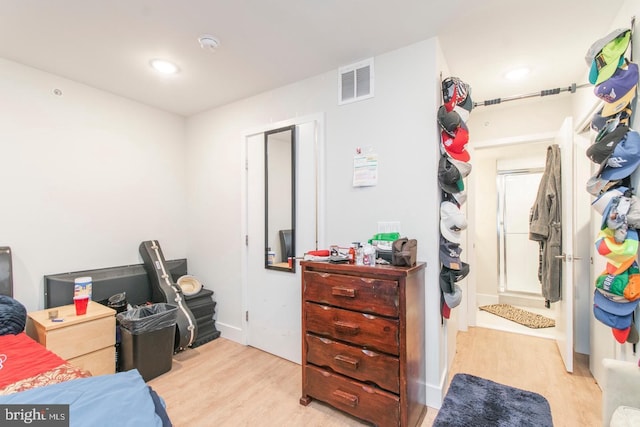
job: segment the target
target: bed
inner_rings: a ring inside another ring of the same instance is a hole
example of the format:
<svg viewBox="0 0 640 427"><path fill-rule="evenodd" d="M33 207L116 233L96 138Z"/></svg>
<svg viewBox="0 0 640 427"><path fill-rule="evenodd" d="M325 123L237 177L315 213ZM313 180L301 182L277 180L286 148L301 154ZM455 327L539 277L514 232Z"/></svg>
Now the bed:
<svg viewBox="0 0 640 427"><path fill-rule="evenodd" d="M0 405L23 405L24 411L35 411L43 405L49 406L60 405L68 421L68 426L77 427L102 425L167 427L172 425L168 417L163 400L149 387L136 369L109 375L92 376L87 372L73 366L26 335L24 331L26 320L26 310L18 301L6 295L0 295ZM6 411L0 411L0 425L10 417Z"/></svg>
<svg viewBox="0 0 640 427"><path fill-rule="evenodd" d="M24 331L17 334L9 334L0 336L0 396L27 390L32 388L45 386L75 379L89 377L89 373L73 366L29 337Z"/></svg>

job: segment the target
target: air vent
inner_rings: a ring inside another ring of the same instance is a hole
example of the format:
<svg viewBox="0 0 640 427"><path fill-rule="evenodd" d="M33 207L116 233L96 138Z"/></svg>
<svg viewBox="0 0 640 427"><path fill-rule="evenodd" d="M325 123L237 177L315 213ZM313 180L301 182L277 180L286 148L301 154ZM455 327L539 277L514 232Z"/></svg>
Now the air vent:
<svg viewBox="0 0 640 427"><path fill-rule="evenodd" d="M341 105L369 98L374 97L374 83L373 58L371 58L360 62L339 68L338 104Z"/></svg>

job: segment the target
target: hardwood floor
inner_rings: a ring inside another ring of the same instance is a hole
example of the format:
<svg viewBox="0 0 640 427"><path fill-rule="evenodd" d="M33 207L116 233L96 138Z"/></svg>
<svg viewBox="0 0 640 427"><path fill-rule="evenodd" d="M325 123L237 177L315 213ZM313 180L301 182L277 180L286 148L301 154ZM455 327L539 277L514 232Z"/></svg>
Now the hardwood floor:
<svg viewBox="0 0 640 427"><path fill-rule="evenodd" d="M316 401L305 407L299 404L301 389L301 374L299 365L258 350L221 338L201 346L174 355L172 370L150 381L149 385L165 399L170 418L176 427L212 426L305 426L330 427L368 425ZM456 354L449 377L460 371L479 376L501 383L539 393L549 399L555 427L600 426L601 392L588 370L588 359L584 356L576 358L573 375L565 372L554 341L484 328L470 328L469 332L458 332ZM431 426L437 413L435 409L429 408L421 427Z"/></svg>

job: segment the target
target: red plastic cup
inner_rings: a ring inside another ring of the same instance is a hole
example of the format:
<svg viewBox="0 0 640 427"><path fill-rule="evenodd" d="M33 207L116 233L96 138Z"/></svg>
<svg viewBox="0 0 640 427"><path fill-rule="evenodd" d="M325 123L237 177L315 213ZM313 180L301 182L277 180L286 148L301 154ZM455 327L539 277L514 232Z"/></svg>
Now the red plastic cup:
<svg viewBox="0 0 640 427"><path fill-rule="evenodd" d="M293 267L293 257L288 257L288 267L291 268Z"/></svg>
<svg viewBox="0 0 640 427"><path fill-rule="evenodd" d="M86 314L89 300L89 296L87 295L83 295L79 296L76 296L73 298L76 312L76 315L82 315Z"/></svg>

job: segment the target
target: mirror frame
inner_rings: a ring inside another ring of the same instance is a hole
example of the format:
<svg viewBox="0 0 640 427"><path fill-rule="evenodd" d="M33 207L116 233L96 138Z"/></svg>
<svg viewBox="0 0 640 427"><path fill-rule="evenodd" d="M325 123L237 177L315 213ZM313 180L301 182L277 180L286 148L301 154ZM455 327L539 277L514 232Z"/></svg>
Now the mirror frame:
<svg viewBox="0 0 640 427"><path fill-rule="evenodd" d="M296 190L296 161L295 163L296 153L295 149L296 143L296 126L293 125L264 132L265 185L264 189L265 195L265 210L264 214L265 220L265 228L264 265L266 269L295 273L296 269L295 259L290 268L287 262L273 262L273 264L269 264L269 253L273 240L270 244L270 236L277 230L269 230L269 214L270 210L269 199L269 178L270 174L269 161L269 144L274 142L270 137L276 134L290 132L290 150L291 154L290 159L290 190L291 210L290 214L291 244L291 248L292 256L295 258L295 238L296 200L295 196Z"/></svg>

